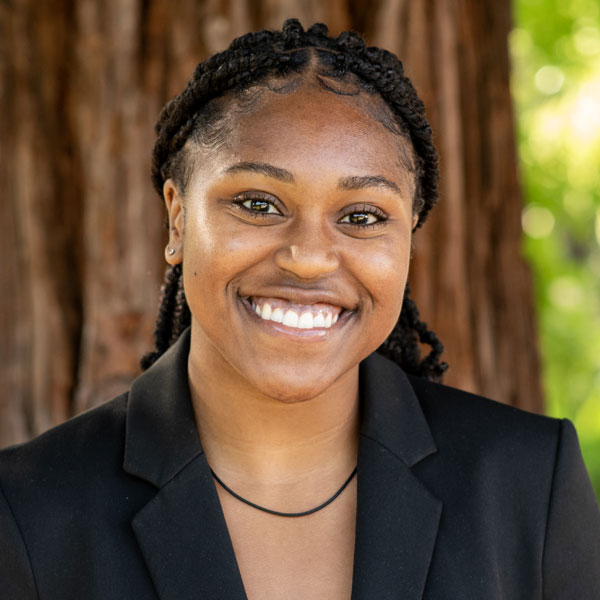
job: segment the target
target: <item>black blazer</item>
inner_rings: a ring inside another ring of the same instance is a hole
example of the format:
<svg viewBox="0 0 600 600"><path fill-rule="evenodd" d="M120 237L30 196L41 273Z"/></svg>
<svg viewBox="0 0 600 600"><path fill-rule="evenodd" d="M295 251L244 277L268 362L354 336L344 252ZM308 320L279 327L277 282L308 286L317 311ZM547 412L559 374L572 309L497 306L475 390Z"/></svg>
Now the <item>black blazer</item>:
<svg viewBox="0 0 600 600"><path fill-rule="evenodd" d="M353 600L415 599L471 600L600 599L600 514L580 454L575 431L570 423L532 415L453 389L406 376L401 369L377 354L360 364L362 423L358 462L358 502L353 589ZM196 430L187 381L188 333L154 365L134 382L129 393L69 421L26 444L0 452L0 596L3 600L244 599L245 593L214 484Z"/></svg>

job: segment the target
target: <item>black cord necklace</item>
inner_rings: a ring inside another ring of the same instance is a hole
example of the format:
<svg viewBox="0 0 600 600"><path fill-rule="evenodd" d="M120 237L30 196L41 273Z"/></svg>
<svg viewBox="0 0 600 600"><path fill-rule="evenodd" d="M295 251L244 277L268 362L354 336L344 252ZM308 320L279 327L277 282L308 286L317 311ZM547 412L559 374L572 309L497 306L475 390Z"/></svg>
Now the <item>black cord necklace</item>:
<svg viewBox="0 0 600 600"><path fill-rule="evenodd" d="M323 503L312 509L303 512L289 513L277 511L260 506L242 497L227 486L216 474L211 468L211 472L214 478L224 490L240 501L254 508L273 515L285 517L300 517L309 515L321 510L334 501L345 489L353 478L357 471L357 467L355 467L351 474L335 494Z"/></svg>

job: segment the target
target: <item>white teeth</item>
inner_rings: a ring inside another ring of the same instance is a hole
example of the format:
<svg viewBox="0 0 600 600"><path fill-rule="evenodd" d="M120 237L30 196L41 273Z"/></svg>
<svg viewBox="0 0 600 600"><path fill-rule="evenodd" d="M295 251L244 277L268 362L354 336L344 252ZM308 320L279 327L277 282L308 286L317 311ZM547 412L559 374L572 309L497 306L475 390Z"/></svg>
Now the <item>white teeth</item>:
<svg viewBox="0 0 600 600"><path fill-rule="evenodd" d="M265 303L262 309L262 318L266 320L270 320L271 318L272 311L271 307L269 303Z"/></svg>
<svg viewBox="0 0 600 600"><path fill-rule="evenodd" d="M323 313L319 313L316 317L313 318L313 327L325 327L325 318L323 315Z"/></svg>
<svg viewBox="0 0 600 600"><path fill-rule="evenodd" d="M297 313L289 308L284 315L282 323L287 326L298 328L299 317Z"/></svg>
<svg viewBox="0 0 600 600"><path fill-rule="evenodd" d="M312 313L308 312L304 312L299 318L297 327L305 329L313 329L313 317Z"/></svg>
<svg viewBox="0 0 600 600"><path fill-rule="evenodd" d="M290 308L287 309L276 306L274 309L269 301L259 305L252 299L251 303L253 309L260 318L282 324L288 327L303 329L329 328L338 321L340 308L336 311L334 307L328 310L320 307Z"/></svg>

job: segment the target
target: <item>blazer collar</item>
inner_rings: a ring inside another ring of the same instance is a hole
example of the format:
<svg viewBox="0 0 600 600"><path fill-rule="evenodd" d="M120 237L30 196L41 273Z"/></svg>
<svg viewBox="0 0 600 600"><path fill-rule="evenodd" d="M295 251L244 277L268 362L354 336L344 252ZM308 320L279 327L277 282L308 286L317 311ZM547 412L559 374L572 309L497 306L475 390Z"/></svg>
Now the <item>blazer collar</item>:
<svg viewBox="0 0 600 600"><path fill-rule="evenodd" d="M225 521L197 431L188 384L187 370L190 336L189 329L157 362L134 382L130 390L127 419L124 470L151 483L159 489L154 497L133 519L132 525L161 600L183 600L194 597L221 597L241 600L246 597ZM403 371L382 356L373 354L360 364L361 428L358 462L358 502L352 599L393 598L416 600L422 596L435 541L442 503L432 496L411 471L411 467L436 452L436 446L414 390Z"/></svg>
<svg viewBox="0 0 600 600"><path fill-rule="evenodd" d="M160 487L170 480L190 462L203 453L196 426L188 383L187 368L190 340L190 332L189 327L174 345L150 368L134 381L130 389L127 416L124 470Z"/></svg>
<svg viewBox="0 0 600 600"><path fill-rule="evenodd" d="M410 467L437 451L437 448L417 397L407 376L397 365L379 354L373 353L361 363L359 372L360 394L363 412L362 416L361 435L379 443Z"/></svg>
<svg viewBox="0 0 600 600"><path fill-rule="evenodd" d="M196 426L187 377L187 362L191 334L188 328L180 338L153 366L134 381L129 394L124 467L127 472L142 478L159 487L176 475L187 464L203 452ZM417 397L407 376L397 365L374 352L361 363L359 376L362 407L361 436L380 444L410 467L437 451L435 443Z"/></svg>

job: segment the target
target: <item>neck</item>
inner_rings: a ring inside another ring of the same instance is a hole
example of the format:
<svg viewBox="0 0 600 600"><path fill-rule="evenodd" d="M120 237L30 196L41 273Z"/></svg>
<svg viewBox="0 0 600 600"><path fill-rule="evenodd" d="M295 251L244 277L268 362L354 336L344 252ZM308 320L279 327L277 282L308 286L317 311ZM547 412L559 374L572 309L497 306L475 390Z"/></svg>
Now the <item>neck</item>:
<svg viewBox="0 0 600 600"><path fill-rule="evenodd" d="M287 403L267 396L248 385L233 368L220 357L196 347L192 339L188 368L191 394L199 433L208 462L215 471L225 479L285 483L313 477L331 477L341 481L350 473L356 464L358 441L359 412L358 399L358 366L345 374L324 392L299 402Z"/></svg>

